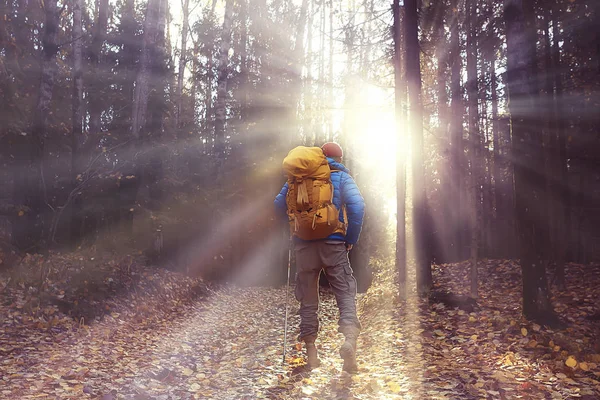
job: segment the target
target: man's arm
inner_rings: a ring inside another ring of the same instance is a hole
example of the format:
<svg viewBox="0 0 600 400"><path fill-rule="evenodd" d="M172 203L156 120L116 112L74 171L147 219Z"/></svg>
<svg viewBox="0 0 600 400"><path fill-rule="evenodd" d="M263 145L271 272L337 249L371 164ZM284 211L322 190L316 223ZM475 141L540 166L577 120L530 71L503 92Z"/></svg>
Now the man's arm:
<svg viewBox="0 0 600 400"><path fill-rule="evenodd" d="M287 182L286 182L280 192L276 197L274 202L276 210L281 214L285 215L287 214L287 210L286 197L288 190L288 186Z"/></svg>
<svg viewBox="0 0 600 400"><path fill-rule="evenodd" d="M342 204L346 206L346 211L348 219L348 224L346 236L346 241L347 245L353 245L357 243L361 232L365 209L365 203L358 187L352 177L344 172L341 181L341 196Z"/></svg>

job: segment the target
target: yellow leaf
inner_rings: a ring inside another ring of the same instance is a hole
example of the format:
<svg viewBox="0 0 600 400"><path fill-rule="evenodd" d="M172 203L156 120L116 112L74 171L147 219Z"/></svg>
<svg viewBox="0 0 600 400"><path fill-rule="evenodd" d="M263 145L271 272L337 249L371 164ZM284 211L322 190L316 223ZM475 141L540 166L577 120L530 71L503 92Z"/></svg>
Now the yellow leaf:
<svg viewBox="0 0 600 400"><path fill-rule="evenodd" d="M521 328L521 332L523 336L527 336L528 332L526 328L522 327L524 328Z"/></svg>
<svg viewBox="0 0 600 400"><path fill-rule="evenodd" d="M194 371L189 368L184 368L182 372L183 375L186 376L190 376L192 375Z"/></svg>
<svg viewBox="0 0 600 400"><path fill-rule="evenodd" d="M476 318L472 316L469 317L469 322L476 322Z"/></svg>
<svg viewBox="0 0 600 400"><path fill-rule="evenodd" d="M531 340L529 341L527 346L531 348L535 348L537 345L538 344L536 340Z"/></svg>
<svg viewBox="0 0 600 400"><path fill-rule="evenodd" d="M569 356L565 362L566 365L572 368L575 368L577 366L577 362L575 358L573 356Z"/></svg>
<svg viewBox="0 0 600 400"><path fill-rule="evenodd" d="M560 351L561 347L560 349L560 346L556 345L553 347L553 351L556 352Z"/></svg>
<svg viewBox="0 0 600 400"><path fill-rule="evenodd" d="M19 210L18 215L20 217L24 215L24 211L23 210Z"/></svg>
<svg viewBox="0 0 600 400"><path fill-rule="evenodd" d="M471 340L476 341L478 339L478 335L472 335L470 338Z"/></svg>
<svg viewBox="0 0 600 400"><path fill-rule="evenodd" d="M589 367L587 363L586 362L582 362L579 364L579 368L585 371L589 371L590 368Z"/></svg>
<svg viewBox="0 0 600 400"><path fill-rule="evenodd" d="M515 320L511 320L510 322L510 326L515 326L516 325L516 321Z"/></svg>
<svg viewBox="0 0 600 400"><path fill-rule="evenodd" d="M390 389L393 393L399 393L401 389L400 384L399 386L396 382L390 381L387 384Z"/></svg>

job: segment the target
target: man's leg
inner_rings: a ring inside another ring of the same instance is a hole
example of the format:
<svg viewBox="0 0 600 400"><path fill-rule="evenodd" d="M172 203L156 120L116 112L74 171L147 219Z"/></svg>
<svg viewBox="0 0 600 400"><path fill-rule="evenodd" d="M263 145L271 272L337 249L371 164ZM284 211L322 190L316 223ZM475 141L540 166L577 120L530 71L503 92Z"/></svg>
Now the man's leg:
<svg viewBox="0 0 600 400"><path fill-rule="evenodd" d="M315 345L319 327L318 314L319 303L318 280L321 268L321 263L319 258L317 245L314 243L297 243L295 247L296 265L297 270L295 295L300 304L300 308L299 313L301 318L299 339L304 341L307 349L308 365L311 368L317 368L320 364Z"/></svg>
<svg viewBox="0 0 600 400"><path fill-rule="evenodd" d="M357 291L356 282L352 272L348 257L348 253L343 242L337 241L328 241L323 243L320 249L321 258L325 265L325 272L331 287L335 295L340 314L338 331L344 334L345 338L345 342L340 349L340 354L344 361L343 370L352 373L357 371L356 354L356 341L360 332L361 326L357 316L356 305L356 295Z"/></svg>

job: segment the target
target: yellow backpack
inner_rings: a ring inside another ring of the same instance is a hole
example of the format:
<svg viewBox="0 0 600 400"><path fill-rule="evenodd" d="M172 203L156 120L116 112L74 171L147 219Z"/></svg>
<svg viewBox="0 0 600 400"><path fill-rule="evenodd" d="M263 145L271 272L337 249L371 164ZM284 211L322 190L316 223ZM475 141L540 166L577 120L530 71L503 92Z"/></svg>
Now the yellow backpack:
<svg viewBox="0 0 600 400"><path fill-rule="evenodd" d="M291 150L283 162L283 168L287 176L288 189L286 201L291 234L303 240L310 240L323 239L335 233L346 234L346 223L339 221L339 211L333 203L333 196L334 188L330 178L331 172L327 159L319 147L308 147L300 146Z"/></svg>

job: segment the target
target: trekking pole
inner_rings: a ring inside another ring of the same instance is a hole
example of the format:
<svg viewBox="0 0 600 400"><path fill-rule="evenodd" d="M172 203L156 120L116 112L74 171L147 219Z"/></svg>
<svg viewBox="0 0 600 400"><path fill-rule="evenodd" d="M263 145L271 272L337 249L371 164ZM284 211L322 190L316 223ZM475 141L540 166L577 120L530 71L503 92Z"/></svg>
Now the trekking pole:
<svg viewBox="0 0 600 400"><path fill-rule="evenodd" d="M285 312L284 334L283 357L283 364L285 367L286 359L287 339L288 317L288 302L290 282L291 259L292 257L292 236L290 236L288 254L287 282L286 289Z"/></svg>

